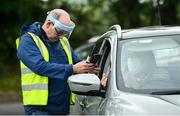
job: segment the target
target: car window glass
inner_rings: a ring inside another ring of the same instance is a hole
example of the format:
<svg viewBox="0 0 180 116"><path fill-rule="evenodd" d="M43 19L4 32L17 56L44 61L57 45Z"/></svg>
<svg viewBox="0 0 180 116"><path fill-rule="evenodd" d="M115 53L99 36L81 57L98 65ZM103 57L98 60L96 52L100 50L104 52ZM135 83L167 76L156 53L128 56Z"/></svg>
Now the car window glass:
<svg viewBox="0 0 180 116"><path fill-rule="evenodd" d="M145 92L159 90L159 89L166 90L179 89L180 87L179 83L180 81L179 75L180 65L180 43L179 38L180 36L176 35L177 36L169 36L149 37L145 38L133 39L125 41L122 41L122 43L118 45L118 63L117 72L119 76L117 77L122 77L123 81L124 83L120 84L120 80L118 84L118 85L122 87L123 89L122 85L124 86L124 89L129 90L141 92Z"/></svg>

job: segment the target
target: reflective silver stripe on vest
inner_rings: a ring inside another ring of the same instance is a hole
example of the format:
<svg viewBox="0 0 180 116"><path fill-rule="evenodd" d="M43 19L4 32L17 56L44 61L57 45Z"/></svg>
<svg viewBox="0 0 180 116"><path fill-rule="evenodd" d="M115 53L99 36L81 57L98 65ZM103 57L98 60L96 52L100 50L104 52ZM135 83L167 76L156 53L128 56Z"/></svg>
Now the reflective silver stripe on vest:
<svg viewBox="0 0 180 116"><path fill-rule="evenodd" d="M37 90L48 90L48 85L46 84L35 84L31 85L22 85L22 90L24 91Z"/></svg>
<svg viewBox="0 0 180 116"><path fill-rule="evenodd" d="M28 68L22 68L21 70L21 74L25 74L34 73Z"/></svg>

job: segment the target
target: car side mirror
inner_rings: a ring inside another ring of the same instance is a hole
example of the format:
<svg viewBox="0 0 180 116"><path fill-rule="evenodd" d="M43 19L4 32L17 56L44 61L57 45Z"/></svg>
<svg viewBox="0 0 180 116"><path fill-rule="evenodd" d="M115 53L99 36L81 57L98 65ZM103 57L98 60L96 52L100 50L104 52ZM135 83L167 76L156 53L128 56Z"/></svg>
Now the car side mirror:
<svg viewBox="0 0 180 116"><path fill-rule="evenodd" d="M93 74L75 74L77 75L73 75L68 78L68 83L70 88L73 93L81 95L97 96L100 96L97 94L100 94L100 80L97 75Z"/></svg>

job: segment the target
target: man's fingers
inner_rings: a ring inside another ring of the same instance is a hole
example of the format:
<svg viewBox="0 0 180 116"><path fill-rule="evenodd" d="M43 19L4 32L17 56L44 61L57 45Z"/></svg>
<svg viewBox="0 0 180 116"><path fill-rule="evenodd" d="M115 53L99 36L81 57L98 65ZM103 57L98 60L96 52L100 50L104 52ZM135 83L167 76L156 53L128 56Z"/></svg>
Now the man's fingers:
<svg viewBox="0 0 180 116"><path fill-rule="evenodd" d="M82 67L82 70L92 71L93 69L93 67Z"/></svg>
<svg viewBox="0 0 180 116"><path fill-rule="evenodd" d="M93 69L96 71L100 71L102 69L98 67Z"/></svg>
<svg viewBox="0 0 180 116"><path fill-rule="evenodd" d="M94 64L92 63L86 63L87 66L93 66L94 68Z"/></svg>

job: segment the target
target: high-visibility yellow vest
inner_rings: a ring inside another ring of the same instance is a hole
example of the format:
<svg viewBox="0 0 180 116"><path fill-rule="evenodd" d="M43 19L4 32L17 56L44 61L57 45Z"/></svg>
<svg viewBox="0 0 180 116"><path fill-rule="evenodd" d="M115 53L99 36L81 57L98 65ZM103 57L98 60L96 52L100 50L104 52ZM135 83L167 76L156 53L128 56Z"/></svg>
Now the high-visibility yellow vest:
<svg viewBox="0 0 180 116"><path fill-rule="evenodd" d="M47 105L48 99L48 77L41 76L37 74L32 71L21 61L20 60L21 74L21 83L22 87L23 103L25 105ZM32 38L39 49L41 53L44 58L44 59L47 63L49 60L49 55L48 51L46 47L39 37L32 33L28 32L28 33ZM65 51L66 55L67 55L69 64L71 64L73 63L72 58L70 46L67 38L65 37L62 39L60 39L60 42L62 46ZM71 93L70 100L70 104L72 104L72 106L75 102L75 97L73 93ZM16 41L17 49L19 45L19 37Z"/></svg>

